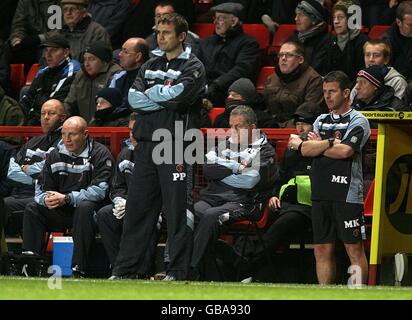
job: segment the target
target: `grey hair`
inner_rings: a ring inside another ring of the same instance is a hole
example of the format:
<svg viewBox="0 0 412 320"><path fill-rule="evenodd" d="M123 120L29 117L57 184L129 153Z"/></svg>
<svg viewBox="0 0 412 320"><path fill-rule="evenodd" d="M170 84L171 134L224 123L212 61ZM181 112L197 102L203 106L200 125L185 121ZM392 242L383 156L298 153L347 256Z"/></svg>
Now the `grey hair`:
<svg viewBox="0 0 412 320"><path fill-rule="evenodd" d="M240 105L231 111L230 115L233 116L243 116L244 120L245 120L245 124L249 126L255 124L253 125L257 125L257 117L253 109L250 107L246 105Z"/></svg>

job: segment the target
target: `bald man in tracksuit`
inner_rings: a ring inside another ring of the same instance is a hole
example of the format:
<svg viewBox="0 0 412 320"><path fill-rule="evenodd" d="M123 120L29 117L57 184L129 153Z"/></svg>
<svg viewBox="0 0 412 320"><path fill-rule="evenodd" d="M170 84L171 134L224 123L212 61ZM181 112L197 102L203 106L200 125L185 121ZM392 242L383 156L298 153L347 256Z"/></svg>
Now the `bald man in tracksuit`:
<svg viewBox="0 0 412 320"><path fill-rule="evenodd" d="M135 82L129 92L129 104L139 115L132 135L140 142L135 150L135 166L129 190L120 248L111 279L132 277L145 278L150 275L150 267L153 261L155 251L151 245L155 236L159 214L163 207L167 224L170 261L167 268L165 280L182 280L187 277L191 252L193 228L193 214L191 208L192 179L191 166L186 165L183 160L183 150L174 148L177 143L183 145L183 137L175 130L175 126L180 126L182 135L187 129L199 127L200 119L201 96L205 86L205 73L203 64L191 52L190 47L184 48L183 44L188 30L187 22L180 15L173 13L162 16L157 27L157 38L160 49L152 52L154 56L141 67ZM165 158L171 156L171 161L157 161L156 154L163 145L171 146L164 153ZM153 133L158 129L163 129L164 137L156 138Z"/></svg>
<svg viewBox="0 0 412 320"><path fill-rule="evenodd" d="M88 137L87 125L84 119L79 117L71 117L63 124L62 133L62 139L46 160L40 179L40 190L36 190L35 201L26 205L23 221L23 254L41 254L44 246L45 232L49 230L60 230L73 227L73 240L74 244L72 262L72 268L75 276L84 277L87 271L87 263L95 236L95 224L93 216L102 205L108 194L114 163L110 152L105 146Z"/></svg>

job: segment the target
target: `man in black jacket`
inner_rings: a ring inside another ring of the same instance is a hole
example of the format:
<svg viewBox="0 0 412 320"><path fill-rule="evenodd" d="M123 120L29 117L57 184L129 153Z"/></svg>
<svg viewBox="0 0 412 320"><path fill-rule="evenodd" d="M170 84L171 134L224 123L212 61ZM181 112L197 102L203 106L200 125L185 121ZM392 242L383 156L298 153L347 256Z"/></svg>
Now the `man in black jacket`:
<svg viewBox="0 0 412 320"><path fill-rule="evenodd" d="M244 33L241 23L241 19L243 6L237 3L223 3L223 4L210 8L215 14L214 22L215 26L215 34L200 41L201 46L199 58L204 64L206 69L208 87L206 97L215 107L220 107L224 106L229 86L235 81L241 77L248 78L253 82L256 78L257 74L260 69L260 56L259 45L257 40Z"/></svg>
<svg viewBox="0 0 412 320"><path fill-rule="evenodd" d="M6 225L6 232L10 234L16 234L21 232L23 216L21 212L24 211L26 204L32 202L35 190L34 185L39 176L44 164L45 159L56 146L61 137L61 127L66 118L66 116L63 104L58 100L53 99L45 102L41 109L41 125L44 135L34 137L22 146L15 157L10 158L7 177L12 187L11 195L4 199L5 203L5 211L0 212L1 215L5 215ZM11 217L9 226L7 228L7 221Z"/></svg>
<svg viewBox="0 0 412 320"><path fill-rule="evenodd" d="M160 49L154 51L155 57L146 62L140 69L135 82L129 92L129 104L139 114L133 133L140 146L135 151L135 166L129 190L120 248L111 279L126 277L147 277L154 259L153 240L156 235L156 225L163 204L167 225L170 262L166 271L166 280L184 280L187 276L191 250L191 241L193 225L193 214L191 213L192 167L184 161L184 141L183 136L188 129L199 128L201 100L200 96L205 88L205 71L202 63L191 53L191 49L183 46L188 30L188 25L185 19L177 13L163 15L157 26L157 38Z"/></svg>
<svg viewBox="0 0 412 320"><path fill-rule="evenodd" d="M72 260L72 268L74 275L84 277L88 269L88 262L95 237L95 222L93 216L96 211L100 208L108 194L113 168L113 160L109 150L101 144L89 138L86 121L80 117L74 116L64 122L62 130L62 139L46 159L40 179L40 191L36 193L34 201L26 205L23 223L23 254L41 254L44 246L45 232L49 230L64 230L68 228L73 228L73 240L74 244Z"/></svg>
<svg viewBox="0 0 412 320"><path fill-rule="evenodd" d="M206 156L206 162L203 168L204 175L209 182L207 188L201 191L200 200L194 206L196 216L199 220L195 230L194 243L191 266L193 272L192 277L197 277L200 265L208 249L214 245L220 233L220 226L229 224L235 221L249 219L256 219L264 211L259 207L267 201L266 193L273 183L277 173L277 166L275 162L275 151L268 141L266 135L257 129L257 118L253 110L247 106L238 106L231 113L230 117L231 137L221 145L209 151Z"/></svg>
<svg viewBox="0 0 412 320"><path fill-rule="evenodd" d="M63 36L56 34L51 34L44 43L40 46L44 51L44 55L47 66L39 71L31 86L27 93L21 98L20 102L27 116L27 125L40 125L40 110L43 103L50 99L56 99L63 102L69 92L70 86L74 79L75 75L80 69L80 63L70 58L70 46L68 41Z"/></svg>
<svg viewBox="0 0 412 320"><path fill-rule="evenodd" d="M102 240L104 246L110 262L113 268L119 249L119 248L123 226L123 218L125 214L125 205L127 200L127 196L134 165L134 150L137 143L133 136L133 128L135 124L137 115L135 112L130 115L129 126L130 139L126 140L125 146L121 151L118 157L115 169L115 173L113 177L111 185L110 198L112 203L101 208L97 213L97 221Z"/></svg>
<svg viewBox="0 0 412 320"><path fill-rule="evenodd" d="M130 114L131 108L128 102L128 92L136 78L141 65L149 59L149 50L147 41L142 38L129 38L122 46L119 53L119 65L124 69L113 75L112 79L109 85L110 88L117 88L121 92L123 99L122 103L116 107L114 113L120 116L126 116Z"/></svg>
<svg viewBox="0 0 412 320"><path fill-rule="evenodd" d="M316 0L306 0L300 2L296 8L296 15L295 19L296 25L296 31L293 38L303 44L305 53L305 61L321 75L327 74L328 47L331 41L331 36L328 30L328 14L325 8Z"/></svg>

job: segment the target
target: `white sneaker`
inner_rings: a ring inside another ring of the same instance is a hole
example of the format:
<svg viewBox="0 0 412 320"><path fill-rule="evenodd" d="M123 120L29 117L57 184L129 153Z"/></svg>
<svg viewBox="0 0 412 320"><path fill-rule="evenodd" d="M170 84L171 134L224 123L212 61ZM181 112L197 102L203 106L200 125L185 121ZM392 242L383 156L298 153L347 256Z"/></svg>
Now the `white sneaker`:
<svg viewBox="0 0 412 320"><path fill-rule="evenodd" d="M35 253L31 251L22 251L22 254L25 255L34 255Z"/></svg>
<svg viewBox="0 0 412 320"><path fill-rule="evenodd" d="M401 253L397 253L394 257L394 271L395 285L400 286L402 281L406 275L407 274L408 266L408 258L406 254Z"/></svg>
<svg viewBox="0 0 412 320"><path fill-rule="evenodd" d="M241 283L247 283L245 284L249 283L252 283L253 279L253 277L249 277L247 278L246 278L242 280L241 279Z"/></svg>

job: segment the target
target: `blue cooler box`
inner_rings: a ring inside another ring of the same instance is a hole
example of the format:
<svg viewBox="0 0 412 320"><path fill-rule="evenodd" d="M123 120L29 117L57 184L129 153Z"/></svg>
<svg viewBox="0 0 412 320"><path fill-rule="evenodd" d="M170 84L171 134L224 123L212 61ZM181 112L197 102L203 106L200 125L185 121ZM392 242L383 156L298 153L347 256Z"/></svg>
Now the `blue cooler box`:
<svg viewBox="0 0 412 320"><path fill-rule="evenodd" d="M72 276L71 262L73 253L73 241L72 237L56 236L58 237L53 237L53 265L57 265L61 268L62 272L62 276Z"/></svg>

